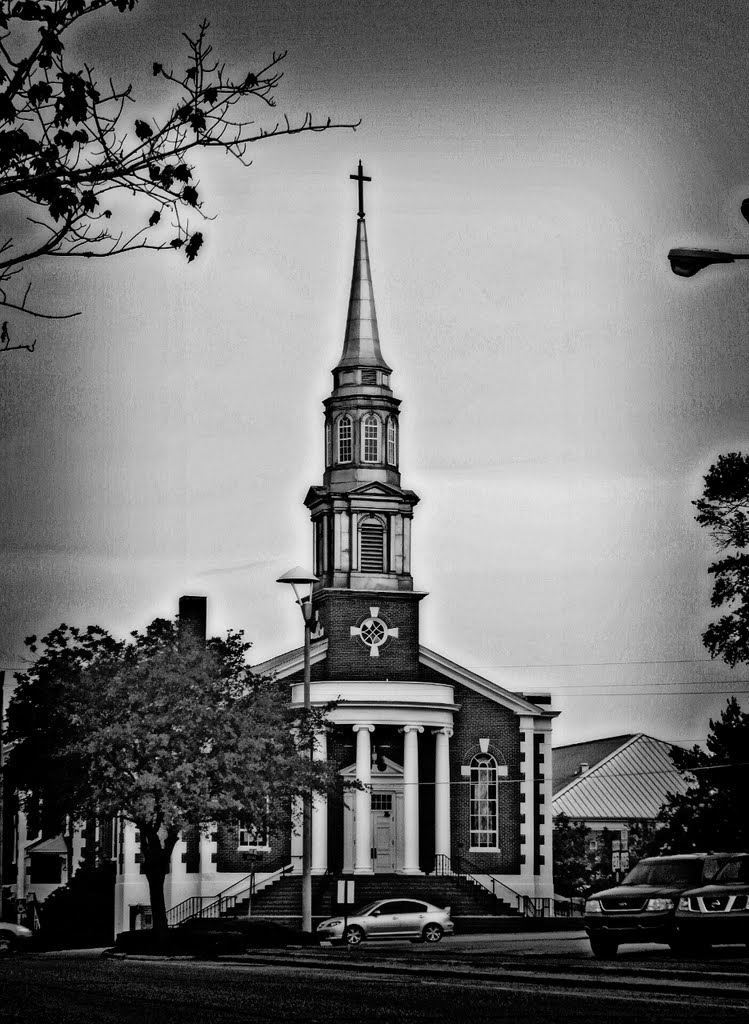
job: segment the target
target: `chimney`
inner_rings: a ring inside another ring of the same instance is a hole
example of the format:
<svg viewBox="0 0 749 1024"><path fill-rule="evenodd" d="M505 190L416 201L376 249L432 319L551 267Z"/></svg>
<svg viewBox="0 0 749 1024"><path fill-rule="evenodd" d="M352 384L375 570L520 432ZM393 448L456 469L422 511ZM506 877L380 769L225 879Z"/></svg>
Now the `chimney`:
<svg viewBox="0 0 749 1024"><path fill-rule="evenodd" d="M589 767L589 763L585 762L579 764L578 775L582 775L587 771Z"/></svg>
<svg viewBox="0 0 749 1024"><path fill-rule="evenodd" d="M179 600L178 614L180 631L187 631L197 640L204 643L206 639L206 620L207 598L200 596L181 596Z"/></svg>

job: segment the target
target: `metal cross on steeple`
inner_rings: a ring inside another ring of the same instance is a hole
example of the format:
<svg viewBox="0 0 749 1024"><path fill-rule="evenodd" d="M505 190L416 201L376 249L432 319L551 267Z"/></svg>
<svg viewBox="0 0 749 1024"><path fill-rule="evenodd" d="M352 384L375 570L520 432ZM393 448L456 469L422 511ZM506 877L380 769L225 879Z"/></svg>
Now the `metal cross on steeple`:
<svg viewBox="0 0 749 1024"><path fill-rule="evenodd" d="M358 213L358 217L363 220L365 216L363 200L363 183L366 181L372 181L371 177L363 175L362 161L359 159L357 175L350 175L350 179L358 181L358 200L359 204Z"/></svg>

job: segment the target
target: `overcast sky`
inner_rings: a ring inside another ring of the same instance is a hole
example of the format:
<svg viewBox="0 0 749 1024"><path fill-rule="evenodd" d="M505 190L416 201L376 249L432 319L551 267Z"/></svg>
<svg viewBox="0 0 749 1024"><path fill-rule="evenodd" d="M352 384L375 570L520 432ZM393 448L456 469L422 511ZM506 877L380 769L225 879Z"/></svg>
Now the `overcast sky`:
<svg viewBox="0 0 749 1024"><path fill-rule="evenodd" d="M749 188L749 9L743 1L567 0L386 3L334 0L260 5L211 0L215 51L240 70L255 69L275 49L289 49L278 109L362 121L360 129L272 141L256 147L249 170L227 160L200 163L208 242L192 266L170 253L51 267L41 283L44 300L85 310L74 322L32 326L37 351L1 355L0 665L19 667L26 637L58 625L99 623L120 635L174 612L181 593L206 594L211 632L244 628L259 661L301 643L301 619L276 577L291 565L311 562L311 532L302 497L323 475L323 406L342 345L355 230L357 160L374 179L367 191L367 222L381 341L402 406L402 482L421 496L414 524L413 579L429 596L422 604L422 643L513 689L555 693L557 743L639 730L680 743L699 741L731 692L747 693L749 670L710 663L699 639L710 615L707 567L714 551L691 517L704 473L719 452L749 449L747 417L749 280L745 265L709 269L688 282L671 275L665 255L672 245L749 248L749 229L737 211ZM102 77L137 83L131 117L147 115L154 97L153 60L179 62L180 32L194 29L206 8L193 0L141 0L135 15L104 17L79 43Z"/></svg>

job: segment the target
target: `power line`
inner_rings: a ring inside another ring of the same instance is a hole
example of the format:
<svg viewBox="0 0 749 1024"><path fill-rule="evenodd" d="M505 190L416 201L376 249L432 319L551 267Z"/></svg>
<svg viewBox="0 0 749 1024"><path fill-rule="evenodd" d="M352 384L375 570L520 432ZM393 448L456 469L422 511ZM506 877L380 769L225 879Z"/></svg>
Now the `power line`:
<svg viewBox="0 0 749 1024"><path fill-rule="evenodd" d="M709 658L702 658L698 659L671 659L616 661L561 663L534 663L512 664L490 664L469 666L471 670L486 669L522 669L545 668L588 667L604 667L634 665L692 664L697 663L710 663L715 659Z"/></svg>

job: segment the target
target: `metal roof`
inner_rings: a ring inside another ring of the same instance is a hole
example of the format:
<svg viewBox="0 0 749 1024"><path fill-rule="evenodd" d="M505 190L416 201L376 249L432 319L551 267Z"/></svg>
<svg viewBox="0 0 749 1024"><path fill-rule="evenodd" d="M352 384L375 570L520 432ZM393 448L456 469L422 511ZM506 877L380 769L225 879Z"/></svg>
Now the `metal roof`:
<svg viewBox="0 0 749 1024"><path fill-rule="evenodd" d="M668 753L674 745L644 734L615 737L555 749L553 753L554 761L559 760L561 771L565 772L565 782L560 786L561 778L554 769L553 815L563 813L572 819L606 820L654 819L670 793L681 794L687 790L687 782L675 768ZM570 756L574 756L577 765L588 763L590 768L570 779Z"/></svg>

